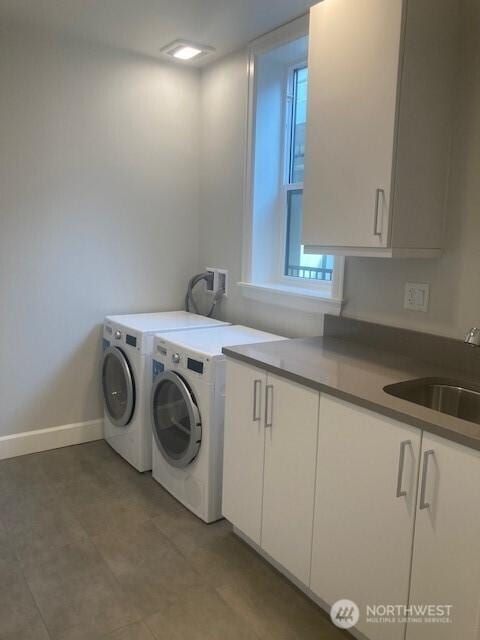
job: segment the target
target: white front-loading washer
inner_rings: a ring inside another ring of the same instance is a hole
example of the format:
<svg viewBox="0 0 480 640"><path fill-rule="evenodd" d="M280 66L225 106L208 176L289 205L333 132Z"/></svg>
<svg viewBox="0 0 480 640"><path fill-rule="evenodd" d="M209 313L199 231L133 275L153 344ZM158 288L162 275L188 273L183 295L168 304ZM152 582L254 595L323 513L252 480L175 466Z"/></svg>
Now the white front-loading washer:
<svg viewBox="0 0 480 640"><path fill-rule="evenodd" d="M140 472L152 469L152 433L148 405L151 383L149 376L154 333L196 329L203 331L227 325L220 321L183 311L153 313L115 316L107 316L104 321L103 334L103 352L101 375L104 404L104 437L113 449Z"/></svg>
<svg viewBox="0 0 480 640"><path fill-rule="evenodd" d="M240 326L226 326L207 332L197 331L175 332L155 337L152 360L153 381L150 400L150 410L153 433L153 478L191 511L207 523L222 518L221 499L222 491L225 378L225 357L222 353L222 348L227 346L284 340L283 337Z"/></svg>

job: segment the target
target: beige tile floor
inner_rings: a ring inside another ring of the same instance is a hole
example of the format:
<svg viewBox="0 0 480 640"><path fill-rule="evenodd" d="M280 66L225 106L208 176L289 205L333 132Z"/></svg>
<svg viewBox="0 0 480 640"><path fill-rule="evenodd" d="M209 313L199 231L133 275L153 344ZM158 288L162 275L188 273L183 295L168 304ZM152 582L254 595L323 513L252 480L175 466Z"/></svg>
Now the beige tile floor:
<svg viewBox="0 0 480 640"><path fill-rule="evenodd" d="M348 637L333 626L326 615L236 536L225 521L207 526L194 517L152 480L150 474L138 474L101 441L0 462L0 640L334 640Z"/></svg>

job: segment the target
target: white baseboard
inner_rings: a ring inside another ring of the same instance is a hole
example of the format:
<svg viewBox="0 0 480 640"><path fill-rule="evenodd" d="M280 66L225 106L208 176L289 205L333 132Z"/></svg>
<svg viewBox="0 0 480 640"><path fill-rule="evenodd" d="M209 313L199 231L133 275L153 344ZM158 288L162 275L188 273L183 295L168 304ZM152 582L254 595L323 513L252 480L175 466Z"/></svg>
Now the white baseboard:
<svg viewBox="0 0 480 640"><path fill-rule="evenodd" d="M44 451L101 439L103 438L103 419L99 419L86 422L53 427L0 437L0 460L28 454L40 452Z"/></svg>

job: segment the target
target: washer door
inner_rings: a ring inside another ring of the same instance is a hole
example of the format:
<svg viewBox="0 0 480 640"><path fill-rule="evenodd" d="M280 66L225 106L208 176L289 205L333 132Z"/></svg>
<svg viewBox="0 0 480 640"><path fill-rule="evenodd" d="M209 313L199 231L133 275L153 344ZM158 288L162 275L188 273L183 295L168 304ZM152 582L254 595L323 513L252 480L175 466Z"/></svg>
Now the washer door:
<svg viewBox="0 0 480 640"><path fill-rule="evenodd" d="M135 387L133 374L128 361L124 353L117 347L110 347L105 350L102 365L102 384L105 407L109 418L114 425L119 426L124 426L128 425L132 418L135 406Z"/></svg>
<svg viewBox="0 0 480 640"><path fill-rule="evenodd" d="M172 371L166 371L156 378L152 389L151 400L151 412L153 432L158 447L163 456L170 465L181 468L187 467L195 458L200 447L202 430L201 425L200 414L192 392L182 378Z"/></svg>

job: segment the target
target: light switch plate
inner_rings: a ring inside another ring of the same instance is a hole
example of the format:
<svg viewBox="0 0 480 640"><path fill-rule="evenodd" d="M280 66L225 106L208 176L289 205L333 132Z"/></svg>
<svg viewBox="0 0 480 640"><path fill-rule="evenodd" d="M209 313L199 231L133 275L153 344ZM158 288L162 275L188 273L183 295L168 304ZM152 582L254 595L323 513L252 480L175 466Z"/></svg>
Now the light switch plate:
<svg viewBox="0 0 480 640"><path fill-rule="evenodd" d="M407 282L405 286L404 307L405 309L422 312L428 312L429 296L429 283L415 283Z"/></svg>

